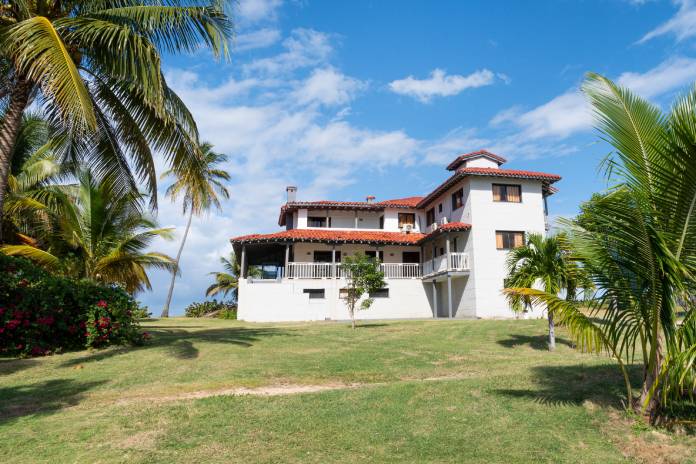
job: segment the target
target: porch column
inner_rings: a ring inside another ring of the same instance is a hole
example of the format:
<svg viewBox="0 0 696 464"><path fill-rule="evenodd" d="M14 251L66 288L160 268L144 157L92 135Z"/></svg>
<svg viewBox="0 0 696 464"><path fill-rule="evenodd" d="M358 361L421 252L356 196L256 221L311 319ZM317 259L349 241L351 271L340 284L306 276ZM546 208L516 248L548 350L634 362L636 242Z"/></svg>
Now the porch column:
<svg viewBox="0 0 696 464"><path fill-rule="evenodd" d="M288 277L289 272L289 268L290 248L290 244L286 244L285 253L285 261L284 274L286 274L282 277Z"/></svg>
<svg viewBox="0 0 696 464"><path fill-rule="evenodd" d="M452 302L452 287L451 276L448 272L447 279L448 301L448 316L450 319L453 317Z"/></svg>
<svg viewBox="0 0 696 464"><path fill-rule="evenodd" d="M240 266L241 276L242 278L246 278L246 247L244 244L242 247L241 258L241 262Z"/></svg>
<svg viewBox="0 0 696 464"><path fill-rule="evenodd" d="M447 271L449 271L450 270L452 266L451 266L450 245L450 235L448 232L446 235L446 267Z"/></svg>
<svg viewBox="0 0 696 464"><path fill-rule="evenodd" d="M433 287L433 305L434 309L433 314L434 318L438 318L437 298L437 284L435 280L432 281Z"/></svg>
<svg viewBox="0 0 696 464"><path fill-rule="evenodd" d="M332 245L332 278L336 278L337 277L336 266L336 244Z"/></svg>

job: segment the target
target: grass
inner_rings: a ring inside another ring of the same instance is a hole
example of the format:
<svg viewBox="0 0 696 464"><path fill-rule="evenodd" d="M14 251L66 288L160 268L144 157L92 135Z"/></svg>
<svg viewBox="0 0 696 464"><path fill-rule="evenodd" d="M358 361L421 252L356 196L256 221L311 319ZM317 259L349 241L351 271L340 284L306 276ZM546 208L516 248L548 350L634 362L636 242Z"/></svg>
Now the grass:
<svg viewBox="0 0 696 464"><path fill-rule="evenodd" d="M578 353L570 348L561 331L557 352L546 352L544 321L422 321L367 323L354 332L342 323L256 325L222 320L174 318L143 323L154 339L146 347L71 353L38 359L0 361L0 463L52 462L147 463L198 462L465 462L548 463L696 462L694 436L647 430L620 411L622 380L614 364L606 358ZM271 385L354 385L347 388L312 393L274 396L211 396L220 390L241 387L255 388Z"/></svg>

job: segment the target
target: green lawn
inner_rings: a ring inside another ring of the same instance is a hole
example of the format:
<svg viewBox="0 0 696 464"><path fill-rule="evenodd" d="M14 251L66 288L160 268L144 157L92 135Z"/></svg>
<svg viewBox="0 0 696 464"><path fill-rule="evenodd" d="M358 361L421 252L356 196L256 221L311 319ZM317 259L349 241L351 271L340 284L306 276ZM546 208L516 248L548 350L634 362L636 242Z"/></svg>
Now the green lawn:
<svg viewBox="0 0 696 464"><path fill-rule="evenodd" d="M197 463L202 462L503 462L508 463L559 462L694 462L695 437L644 430L618 410L623 383L613 363L606 358L578 353L569 348L561 330L558 351L546 352L544 321L423 321L367 323L355 331L340 323L290 324L246 324L233 321L172 319L143 323L153 335L152 343L140 348L71 353L38 359L0 361L0 463L59 462ZM220 396L213 393L241 387L292 387L330 385L337 389L318 392L272 396Z"/></svg>

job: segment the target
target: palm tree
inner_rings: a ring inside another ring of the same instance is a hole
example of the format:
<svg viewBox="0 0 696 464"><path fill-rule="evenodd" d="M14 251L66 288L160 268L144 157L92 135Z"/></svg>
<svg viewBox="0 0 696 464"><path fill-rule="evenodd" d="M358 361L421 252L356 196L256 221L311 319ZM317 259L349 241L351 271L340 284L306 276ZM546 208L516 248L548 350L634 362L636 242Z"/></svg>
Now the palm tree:
<svg viewBox="0 0 696 464"><path fill-rule="evenodd" d="M134 293L145 288L152 289L146 269L154 268L175 272L177 268L174 260L168 256L157 252L145 252L154 238L172 239L172 229L157 228L156 222L144 216L145 200L143 195L128 189L119 189L112 179L95 177L90 171L82 171L77 176L78 184L48 185L30 197L46 215L45 223L33 240L25 240L24 244L1 246L0 251L6 254L20 256L30 259L50 269L75 278L87 278L98 282L121 285L127 292ZM41 198L50 197L52 202L41 203Z"/></svg>
<svg viewBox="0 0 696 464"><path fill-rule="evenodd" d="M527 243L510 251L507 258L508 276L506 280L506 287L533 288L539 284L545 293L556 295L565 290L567 299L574 298L579 277L579 268L567 258L568 254L563 245L563 237L554 236L545 238L541 235L532 233L528 235ZM507 297L514 311L525 309L530 305L529 299L518 295L508 293ZM549 335L548 347L550 351L555 349L555 333L554 316L552 308L547 308Z"/></svg>
<svg viewBox="0 0 696 464"><path fill-rule="evenodd" d="M221 293L225 298L230 293L233 300L237 300L238 282L238 278L240 274L240 266L237 262L234 253L232 252L229 258L221 257L220 261L225 271L223 272L215 272L209 273L215 277L215 282L208 287L206 291L206 296L210 297Z"/></svg>
<svg viewBox="0 0 696 464"><path fill-rule="evenodd" d="M8 187L2 220L2 227L5 231L6 239L10 240L20 238L17 234L31 235L44 217L41 208L43 204L35 198L43 187L62 178L67 172L68 165L60 163L55 151L57 141L54 137L56 131L41 115L29 113L24 116L13 150L13 161L8 179ZM48 201L47 197L42 201Z"/></svg>
<svg viewBox="0 0 696 464"><path fill-rule="evenodd" d="M584 86L597 116L599 130L616 151L606 159L607 177L614 183L606 194L593 199L585 208L579 220L567 221L574 256L588 272L598 291L584 306L589 306L589 315L582 311L580 304L561 300L555 294L531 289L508 289L509 293L520 295L548 305L555 315L567 326L581 349L593 351L608 351L618 362L626 384L627 403L656 422L687 397L696 398L696 310L691 296L696 288L696 88L678 100L666 115L657 107L599 75L590 74ZM641 361L643 372L640 396L634 399L626 365L637 358ZM684 316L680 321L678 304L683 305Z"/></svg>
<svg viewBox="0 0 696 464"><path fill-rule="evenodd" d="M174 201L179 197L183 197L182 205L184 214L188 213L188 219L185 231L175 261L177 266L179 266L181 256L190 228L193 215L198 215L214 206L219 209L221 207L218 195L229 199L229 192L221 181L227 181L230 177L226 171L216 168L217 165L227 160L226 155L217 153L212 150L213 146L209 143L202 143L200 147L204 162L200 165L200 169L192 173L170 170L163 173L163 177L176 176L176 180L167 190L166 194ZM173 274L164 308L160 317L168 317L170 305L175 284L176 274Z"/></svg>
<svg viewBox="0 0 696 464"><path fill-rule="evenodd" d="M0 3L0 107L6 108L0 120L0 214L2 214L14 143L19 132L23 113L32 102L45 110L69 141L61 155L63 159L87 165L98 175L116 175L114 183L134 187L139 180L147 185L153 207L156 201L156 177L152 151L162 152L172 169L193 173L201 161L197 148L198 133L193 119L185 106L167 85L161 70L161 53L193 52L204 46L211 48L216 57L228 57L227 42L231 35L231 24L225 12L227 0L161 2L157 0L93 0L47 1L7 0Z"/></svg>

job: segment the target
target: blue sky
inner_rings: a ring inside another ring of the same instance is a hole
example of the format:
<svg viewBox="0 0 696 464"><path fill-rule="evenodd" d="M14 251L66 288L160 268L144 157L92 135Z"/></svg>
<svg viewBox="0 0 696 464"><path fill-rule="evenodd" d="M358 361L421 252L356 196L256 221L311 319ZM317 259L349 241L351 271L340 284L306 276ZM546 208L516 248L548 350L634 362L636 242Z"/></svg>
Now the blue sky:
<svg viewBox="0 0 696 464"><path fill-rule="evenodd" d="M285 199L285 185L297 185L299 199L361 200L370 193L380 199L426 194L446 177L445 165L459 153L485 148L510 159L506 167L550 172L564 176L549 204L552 215L573 216L580 202L605 186L597 165L610 150L592 130L592 115L578 90L587 71L606 75L665 108L696 79L696 5L691 1L579 0L478 2L384 1L241 0L235 9L236 34L230 63L216 62L207 51L190 56L164 57L166 78L195 114L202 137L230 156L231 199L223 204L223 210L195 220L182 260L182 275L175 290L173 313L180 314L189 302L202 299L210 278L207 273L219 269L218 258L230 252L229 237L247 233L277 231L277 213ZM179 237L186 223L179 206L160 198L159 223L177 228ZM153 292L138 295L158 315L166 294L167 275L154 273ZM155 243L155 249L175 255L178 241Z"/></svg>

